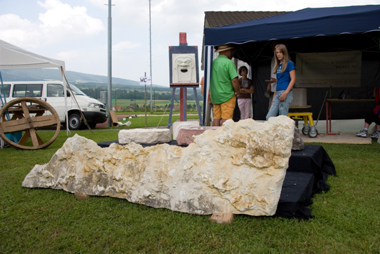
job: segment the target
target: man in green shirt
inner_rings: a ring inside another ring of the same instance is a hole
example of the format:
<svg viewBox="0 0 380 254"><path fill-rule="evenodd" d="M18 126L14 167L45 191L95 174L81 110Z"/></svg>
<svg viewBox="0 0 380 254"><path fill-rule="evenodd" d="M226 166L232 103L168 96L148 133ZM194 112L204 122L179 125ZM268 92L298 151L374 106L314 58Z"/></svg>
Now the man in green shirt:
<svg viewBox="0 0 380 254"><path fill-rule="evenodd" d="M210 87L211 99L214 105L213 109L214 117L212 125L215 126L221 126L227 119L232 119L234 110L236 103L236 94L238 94L240 90L240 86L238 80L238 76L235 65L231 60L234 55L234 48L230 45L221 45L216 48L215 52L219 53L219 55L213 62L211 77L210 82Z"/></svg>

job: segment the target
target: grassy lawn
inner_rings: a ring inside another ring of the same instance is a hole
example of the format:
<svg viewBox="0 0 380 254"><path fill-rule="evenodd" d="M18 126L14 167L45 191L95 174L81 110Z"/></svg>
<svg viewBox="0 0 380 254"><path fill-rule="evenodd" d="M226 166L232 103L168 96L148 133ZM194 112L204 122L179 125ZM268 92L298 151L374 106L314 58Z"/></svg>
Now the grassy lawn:
<svg viewBox="0 0 380 254"><path fill-rule="evenodd" d="M141 128L145 128L145 117L144 115L140 115L137 117L135 117L131 119L126 118L126 120L120 119L119 118L119 122L125 123L125 122L129 121L132 123L128 126L121 126L116 128L121 129L128 129ZM163 115L158 115L156 116L147 116L147 127L167 126L169 121L169 116L167 115L161 116ZM174 115L174 113L172 116L171 123L174 123L175 121L180 119L180 115L178 114ZM191 115L187 115L187 119L199 119L198 115L193 114ZM116 129L113 127L98 127L95 129Z"/></svg>
<svg viewBox="0 0 380 254"><path fill-rule="evenodd" d="M0 253L380 253L380 210L378 206L380 202L380 175L379 164L380 144L374 141L371 145L322 144L336 166L337 177L329 176L328 183L331 187L330 191L316 195L313 199L312 214L316 217L310 220L302 220L265 217L236 216L231 226L208 223L210 216L203 216L180 213L164 209L156 209L115 198L99 197L91 197L86 200L78 200L71 194L63 191L50 189L29 189L21 187L22 181L35 164L46 164L55 152L59 149L67 138L66 132L62 131L55 142L45 150L29 151L10 148L0 150ZM98 142L116 140L119 132L110 130L95 130L93 135L88 131L71 132L71 137L76 133ZM39 135L49 135L46 131Z"/></svg>
<svg viewBox="0 0 380 254"><path fill-rule="evenodd" d="M113 106L128 106L131 104L136 104L141 105L145 104L145 100L143 99L129 100L131 99L116 99L116 100ZM152 104L158 106L164 106L170 104L171 101L169 100L152 100ZM194 100L187 100L187 104L196 104L196 101ZM174 103L174 105L179 105L181 101L177 100ZM202 105L202 98L200 98L198 97L200 105ZM147 105L150 100L150 98L147 98L148 99L146 101Z"/></svg>

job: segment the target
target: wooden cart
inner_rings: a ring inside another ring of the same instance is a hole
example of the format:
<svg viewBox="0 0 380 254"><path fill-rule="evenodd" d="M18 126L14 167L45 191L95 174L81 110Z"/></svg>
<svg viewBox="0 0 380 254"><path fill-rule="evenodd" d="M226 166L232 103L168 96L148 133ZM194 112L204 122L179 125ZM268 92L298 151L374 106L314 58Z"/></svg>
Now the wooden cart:
<svg viewBox="0 0 380 254"><path fill-rule="evenodd" d="M2 122L0 122L0 135L3 140L10 145L17 148L22 149L34 150L37 149L45 148L52 144L59 134L61 123L58 115L54 108L49 104L41 99L30 97L23 97L11 101L5 104L0 111L0 117L2 118ZM36 132L45 128L55 129L55 132L44 140ZM18 142L9 138L9 137L18 132L22 132L22 137ZM10 133L11 135L5 135Z"/></svg>

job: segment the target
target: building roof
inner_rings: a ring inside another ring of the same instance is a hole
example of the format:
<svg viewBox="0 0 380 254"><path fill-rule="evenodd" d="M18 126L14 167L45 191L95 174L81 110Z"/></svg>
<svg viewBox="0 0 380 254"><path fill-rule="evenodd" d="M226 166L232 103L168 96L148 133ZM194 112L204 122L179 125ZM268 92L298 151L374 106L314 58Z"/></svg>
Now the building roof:
<svg viewBox="0 0 380 254"><path fill-rule="evenodd" d="M279 12L259 11L206 11L205 14L205 19L204 28L213 28L232 24L258 19L270 17L281 14L288 13L286 12Z"/></svg>

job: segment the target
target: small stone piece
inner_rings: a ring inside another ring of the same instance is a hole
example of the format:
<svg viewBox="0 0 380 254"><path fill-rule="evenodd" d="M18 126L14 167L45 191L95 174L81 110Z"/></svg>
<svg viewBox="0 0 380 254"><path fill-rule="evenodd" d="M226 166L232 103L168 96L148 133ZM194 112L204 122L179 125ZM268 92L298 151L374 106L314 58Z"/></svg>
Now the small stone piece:
<svg viewBox="0 0 380 254"><path fill-rule="evenodd" d="M89 196L85 194L75 193L74 192L74 197L78 199L86 200Z"/></svg>
<svg viewBox="0 0 380 254"><path fill-rule="evenodd" d="M199 122L197 121L178 121L173 123L173 140L176 140L180 129L184 127L193 126L199 126Z"/></svg>
<svg viewBox="0 0 380 254"><path fill-rule="evenodd" d="M231 225L233 220L233 214L231 213L214 213L210 218L210 223L226 224Z"/></svg>
<svg viewBox="0 0 380 254"><path fill-rule="evenodd" d="M301 136L297 127L295 127L294 132L294 137L293 141L292 150L303 150L305 146L305 145Z"/></svg>
<svg viewBox="0 0 380 254"><path fill-rule="evenodd" d="M179 130L177 138L177 144L180 145L188 145L194 142L194 140L193 136L199 135L208 130L215 130L219 128L219 126L206 126L202 127L188 126L184 126Z"/></svg>
<svg viewBox="0 0 380 254"><path fill-rule="evenodd" d="M128 144L132 142L140 144L153 144L166 143L171 141L171 134L170 129L130 129L128 130L123 130L119 131L118 138L120 144Z"/></svg>

